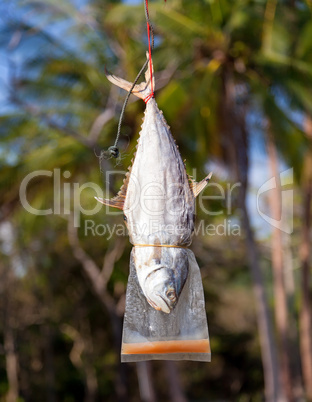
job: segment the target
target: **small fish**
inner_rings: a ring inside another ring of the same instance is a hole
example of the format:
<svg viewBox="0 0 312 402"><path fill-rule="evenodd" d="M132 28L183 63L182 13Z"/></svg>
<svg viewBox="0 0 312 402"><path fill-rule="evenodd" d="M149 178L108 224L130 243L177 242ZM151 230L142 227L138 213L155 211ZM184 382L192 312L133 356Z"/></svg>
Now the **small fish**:
<svg viewBox="0 0 312 402"><path fill-rule="evenodd" d="M189 265L186 248L190 245L194 229L195 207L195 198L205 187L211 177L211 174L198 183L187 175L184 163L164 117L151 93L150 70L145 73L146 81L134 87L132 93L138 97L146 101L145 117L142 125L135 156L129 168L121 188L117 196L110 200L97 198L103 204L123 210L125 221L129 231L130 240L134 247L134 258L137 275L140 286L149 304L155 309L169 314L178 302L179 298L188 275ZM108 79L114 84L128 91L133 87L131 83L113 75L107 75ZM155 88L154 79L154 71L152 70L153 89Z"/></svg>

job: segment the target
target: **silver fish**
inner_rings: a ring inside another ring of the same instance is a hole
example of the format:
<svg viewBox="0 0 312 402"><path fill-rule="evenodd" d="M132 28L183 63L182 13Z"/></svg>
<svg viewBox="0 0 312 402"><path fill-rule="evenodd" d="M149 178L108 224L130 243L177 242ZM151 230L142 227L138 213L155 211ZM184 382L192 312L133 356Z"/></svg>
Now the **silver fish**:
<svg viewBox="0 0 312 402"><path fill-rule="evenodd" d="M194 229L195 207L195 198L206 186L210 178L211 174L198 183L188 176L177 146L173 138L168 125L154 98L150 98L147 102L136 153L131 165L128 169L124 182L117 196L110 200L97 198L101 203L124 210L124 218L128 228L131 243L135 246L134 253L135 266L139 283L144 294L150 305L157 310L169 313L176 305L188 275L189 264L186 247L190 245ZM149 69L145 75L146 81L134 87L132 93L143 100L147 98L151 92L150 77ZM113 75L107 75L108 79L114 84L128 91L133 87L131 83ZM154 72L152 71L153 88L155 88L154 79Z"/></svg>

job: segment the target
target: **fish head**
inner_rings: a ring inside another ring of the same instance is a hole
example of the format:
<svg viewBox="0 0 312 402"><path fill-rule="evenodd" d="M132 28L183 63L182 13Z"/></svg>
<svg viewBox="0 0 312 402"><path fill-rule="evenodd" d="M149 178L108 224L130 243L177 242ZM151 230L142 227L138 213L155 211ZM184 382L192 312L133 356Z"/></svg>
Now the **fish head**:
<svg viewBox="0 0 312 402"><path fill-rule="evenodd" d="M143 274L139 280L143 292L148 302L154 309L162 311L169 314L174 308L178 302L181 293L187 278L189 266L188 257L185 250L176 248L169 248L167 249L162 249L162 255L156 259L150 259L142 266L141 271Z"/></svg>
<svg viewBox="0 0 312 402"><path fill-rule="evenodd" d="M176 291L174 276L174 271L167 267L161 267L155 266L155 270L152 271L147 277L145 281L144 287L146 297L150 305L156 309L168 313L174 308L178 300L177 289Z"/></svg>

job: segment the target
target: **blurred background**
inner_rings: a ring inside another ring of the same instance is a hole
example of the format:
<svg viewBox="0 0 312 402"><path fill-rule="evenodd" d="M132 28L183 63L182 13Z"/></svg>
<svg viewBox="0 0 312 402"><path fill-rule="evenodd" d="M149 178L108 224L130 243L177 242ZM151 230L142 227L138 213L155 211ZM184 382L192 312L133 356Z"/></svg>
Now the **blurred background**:
<svg viewBox="0 0 312 402"><path fill-rule="evenodd" d="M133 156L145 105L132 96L125 115L120 144L121 158L105 160L98 157L103 149L113 145L125 92L111 85L105 77L105 67L130 81L134 80L144 62L147 43L143 1L71 0L2 0L0 4L0 194L0 401L68 402L123 401L312 401L310 238L312 182L312 0L160 0L150 1L150 17L155 29L154 65L156 74L156 99L170 126L189 173L201 180L211 169L215 173L197 212L197 231L192 247L201 268L212 351L212 362L145 362L138 364L120 364L120 347L131 244L122 229L122 215L107 214L103 208L91 217L75 209L75 187L83 209L89 210L96 207L93 188L81 188L87 182L95 183L111 197L116 194ZM29 176L26 194L30 206L41 210L51 208L53 213L38 216L27 211L21 204L19 192L23 178L38 170L43 172ZM259 188L271 178L271 190L259 194ZM85 230L89 219L100 228L94 232ZM107 227L121 228L110 236ZM257 193L259 197L262 216L257 209ZM201 228L213 224L209 233ZM108 177L106 171L120 172ZM80 225L72 224L75 216Z"/></svg>

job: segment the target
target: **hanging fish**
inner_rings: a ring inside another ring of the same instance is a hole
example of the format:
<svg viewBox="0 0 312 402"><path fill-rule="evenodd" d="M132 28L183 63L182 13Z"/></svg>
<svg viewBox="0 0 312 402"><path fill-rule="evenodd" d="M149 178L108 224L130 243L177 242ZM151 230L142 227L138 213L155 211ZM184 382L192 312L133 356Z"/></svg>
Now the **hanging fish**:
<svg viewBox="0 0 312 402"><path fill-rule="evenodd" d="M151 60L150 68L145 75L146 82L134 86L132 93L146 102L145 117L142 124L136 153L131 165L128 169L124 182L117 196L110 200L97 198L103 204L123 210L124 214L124 219L128 228L130 240L135 247L132 254L139 284L149 304L155 309L169 314L176 306L189 273L189 256L187 248L191 243L194 228L195 208L195 199L208 183L211 174L198 183L188 176L177 146L173 138L168 125L153 96L152 88L155 88L154 73ZM114 84L128 91L133 87L131 83L108 73L107 78Z"/></svg>

